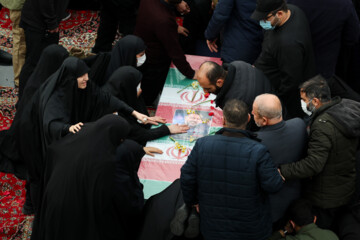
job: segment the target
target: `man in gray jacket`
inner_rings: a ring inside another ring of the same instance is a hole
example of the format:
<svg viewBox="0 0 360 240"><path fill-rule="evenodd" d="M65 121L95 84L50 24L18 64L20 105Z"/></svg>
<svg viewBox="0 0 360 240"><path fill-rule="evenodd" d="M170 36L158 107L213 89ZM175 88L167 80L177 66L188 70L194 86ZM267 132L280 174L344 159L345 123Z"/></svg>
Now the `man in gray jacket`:
<svg viewBox="0 0 360 240"><path fill-rule="evenodd" d="M304 157L306 150L307 137L306 126L303 120L299 118L296 118L284 121L282 115L282 108L281 103L278 97L272 94L263 94L256 97L254 101L252 113L256 124L260 129L257 133L258 137L261 141L269 150L273 161L276 166L297 161ZM284 223L281 221L289 204L294 200L300 198L300 180L296 179L287 181L286 181L280 191L269 195L270 203L272 214L272 220L275 228L282 227Z"/></svg>

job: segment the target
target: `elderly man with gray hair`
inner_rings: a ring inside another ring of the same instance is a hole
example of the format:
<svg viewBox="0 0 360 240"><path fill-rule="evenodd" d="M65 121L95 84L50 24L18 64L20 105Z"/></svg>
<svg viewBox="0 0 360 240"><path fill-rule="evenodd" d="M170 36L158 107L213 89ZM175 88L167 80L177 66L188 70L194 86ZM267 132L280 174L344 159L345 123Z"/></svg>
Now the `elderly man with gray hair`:
<svg viewBox="0 0 360 240"><path fill-rule="evenodd" d="M256 97L254 101L252 113L256 124L261 130L257 133L259 139L261 139L263 144L268 148L273 161L276 166L287 163L291 163L299 160L304 156L306 149L306 142L307 136L305 123L300 118L296 118L284 121L282 117L282 106L278 97L272 94L263 94ZM300 196L300 181L298 180L285 181L282 189L278 192L269 195L272 214L272 219L275 229L282 225L284 225L282 219L289 204Z"/></svg>

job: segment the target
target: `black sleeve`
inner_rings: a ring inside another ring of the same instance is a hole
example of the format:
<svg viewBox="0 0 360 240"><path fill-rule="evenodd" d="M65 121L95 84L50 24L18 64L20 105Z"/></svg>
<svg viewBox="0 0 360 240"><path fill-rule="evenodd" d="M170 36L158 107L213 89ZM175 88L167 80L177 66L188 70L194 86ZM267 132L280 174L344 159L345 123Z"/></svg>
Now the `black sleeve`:
<svg viewBox="0 0 360 240"><path fill-rule="evenodd" d="M304 55L307 54L302 46L288 44L281 47L277 57L281 74L281 83L277 93L278 96L281 97L285 96L293 90L296 90L301 82L302 82L304 78L303 73L305 61L304 60Z"/></svg>
<svg viewBox="0 0 360 240"><path fill-rule="evenodd" d="M170 135L170 133L169 128L165 125L163 125L157 128L151 129L146 129L140 126L134 124L133 126L132 124L132 129L130 133L129 139L131 139L139 143L140 144L145 145L147 141L151 141L152 140L157 139L164 136Z"/></svg>
<svg viewBox="0 0 360 240"><path fill-rule="evenodd" d="M160 27L158 27L156 33L155 31L156 36L162 44L163 47L165 48L168 55L171 59L180 72L185 76L190 79L194 78L195 72L190 65L185 56L180 44L179 39L179 35L177 32L178 27L175 21L164 21Z"/></svg>
<svg viewBox="0 0 360 240"><path fill-rule="evenodd" d="M130 116L134 109L121 100L113 96L111 96L110 103L110 107L114 109L114 110Z"/></svg>
<svg viewBox="0 0 360 240"><path fill-rule="evenodd" d="M71 125L69 124L58 121L54 121L49 124L49 130L50 136L52 140L57 140L63 137L67 134L69 133L69 129Z"/></svg>

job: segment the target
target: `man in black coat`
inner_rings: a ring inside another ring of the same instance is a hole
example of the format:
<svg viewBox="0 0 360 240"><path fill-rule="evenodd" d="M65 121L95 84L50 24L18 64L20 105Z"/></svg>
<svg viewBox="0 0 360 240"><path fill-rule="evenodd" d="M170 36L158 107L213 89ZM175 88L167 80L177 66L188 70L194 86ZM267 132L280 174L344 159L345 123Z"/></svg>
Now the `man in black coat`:
<svg viewBox="0 0 360 240"><path fill-rule="evenodd" d="M221 66L214 62L208 61L202 64L197 74L197 79L200 85L203 89L205 93L212 93L218 96L215 99L216 106L223 108L226 102L231 99L237 99L245 102L249 106L251 106L256 96L265 93L272 93L272 88L270 82L263 73L246 62L240 61L235 61L229 64L225 64Z"/></svg>
<svg viewBox="0 0 360 240"><path fill-rule="evenodd" d="M252 18L258 21L261 26L265 29L264 39L262 47L262 52L254 64L256 68L262 70L274 87L276 95L279 97L286 107L287 113L285 116L286 119L303 116L303 112L300 105L300 98L298 94L298 86L303 82L316 75L315 61L310 30L307 19L302 10L293 5L287 5L285 0L258 0L256 9L252 15Z"/></svg>
<svg viewBox="0 0 360 240"><path fill-rule="evenodd" d="M256 124L260 129L257 133L258 137L269 150L273 161L276 166L283 164L295 162L301 159L305 155L307 138L306 126L303 120L299 118L294 118L283 122L282 111L282 107L279 98L272 94L263 94L256 97L254 101L252 113ZM287 208L292 201L300 197L300 180L290 180L285 183L280 191L269 195L272 214L272 219L275 229L283 226L286 222L281 222Z"/></svg>

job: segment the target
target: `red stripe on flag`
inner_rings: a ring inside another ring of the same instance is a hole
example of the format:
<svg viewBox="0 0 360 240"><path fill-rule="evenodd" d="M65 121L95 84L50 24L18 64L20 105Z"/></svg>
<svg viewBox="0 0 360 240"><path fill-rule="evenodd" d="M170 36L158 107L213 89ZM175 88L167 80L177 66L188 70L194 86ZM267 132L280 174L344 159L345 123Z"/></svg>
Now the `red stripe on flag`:
<svg viewBox="0 0 360 240"><path fill-rule="evenodd" d="M176 164L160 162L156 162L142 161L138 171L138 175L140 179L151 180L167 181L172 182L178 178L180 177L180 170L182 166L182 164Z"/></svg>

